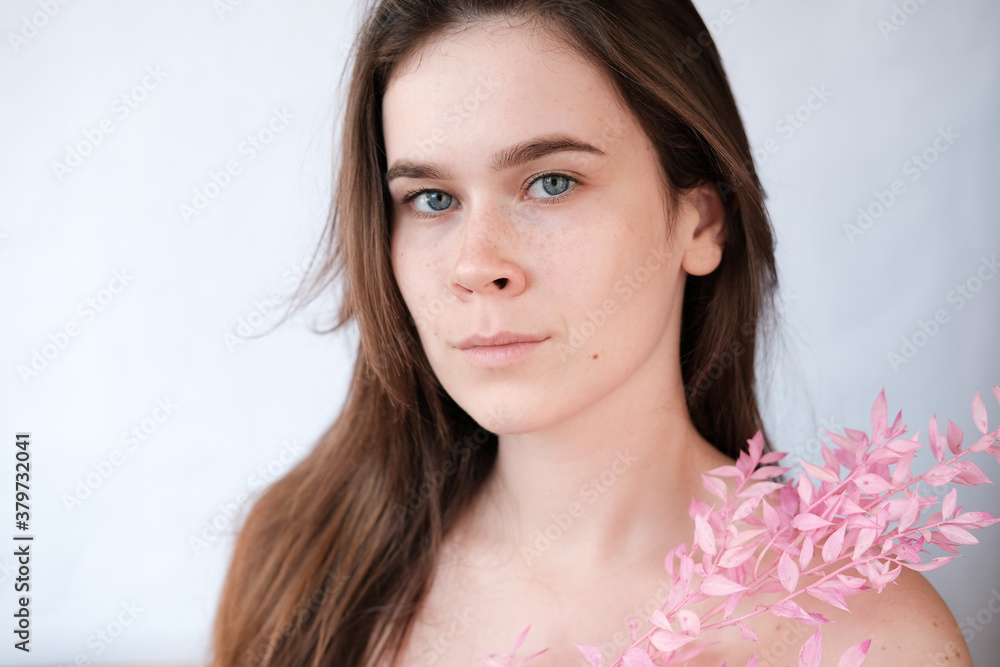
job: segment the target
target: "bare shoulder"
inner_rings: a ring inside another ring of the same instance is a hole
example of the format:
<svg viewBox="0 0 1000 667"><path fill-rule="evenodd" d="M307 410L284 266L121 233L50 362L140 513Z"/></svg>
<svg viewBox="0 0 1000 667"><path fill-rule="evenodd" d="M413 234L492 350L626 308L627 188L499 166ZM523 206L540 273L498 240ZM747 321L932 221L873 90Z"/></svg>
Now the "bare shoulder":
<svg viewBox="0 0 1000 667"><path fill-rule="evenodd" d="M824 645L824 664L832 664L847 648L868 638L872 640L864 663L865 667L912 665L927 665L955 667L972 667L971 657L955 618L942 598L922 574L904 567L895 581L878 593L874 590L867 590L846 599L851 612L846 612L814 600L801 603L808 611L821 613L832 622L822 626Z"/></svg>

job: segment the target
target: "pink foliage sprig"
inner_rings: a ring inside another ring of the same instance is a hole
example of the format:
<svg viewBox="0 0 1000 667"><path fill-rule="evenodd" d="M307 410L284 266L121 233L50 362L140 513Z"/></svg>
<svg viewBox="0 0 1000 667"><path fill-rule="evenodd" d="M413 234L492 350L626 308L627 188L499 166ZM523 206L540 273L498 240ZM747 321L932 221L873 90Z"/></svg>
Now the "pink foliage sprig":
<svg viewBox="0 0 1000 667"><path fill-rule="evenodd" d="M900 412L889 426L884 391L879 394L871 410L871 435L847 428L842 435L826 431L835 447L821 446L823 466L798 459L803 469L794 483L773 481L791 468L774 465L788 454L780 452L763 453L763 435L759 432L748 441L749 451L741 452L735 465L718 467L701 476L705 488L723 503L719 509L693 498L688 511L695 525L691 549L682 543L667 553L665 568L672 581L666 600L649 618L652 628L640 636L632 621L632 644L609 667L654 667L682 663L701 653L708 646L697 641L704 632L737 625L744 640L759 641L756 632L743 621L764 612L818 626L799 652L799 667L817 667L822 655L821 625L829 621L822 614L806 612L795 599L806 594L834 607L848 611L846 598L873 587L879 594L905 567L919 571L931 571L951 561L955 555L920 561L930 543L958 556L960 546L979 542L970 532L1000 521L986 512L962 511L954 487L942 498L920 496L917 486L921 481L933 487L954 483L972 486L991 482L976 464L964 458L971 452L987 452L1000 461L1000 429L989 431L985 407L978 392L972 402L973 423L982 436L963 450L963 431L949 420L945 435L939 433L935 416L930 419L928 439L936 464L923 474L914 476L909 466L920 449L919 432L907 439ZM734 615L744 597L784 591L779 600L738 616ZM838 667L856 667L864 662L870 639L849 648L839 659ZM576 645L592 667L604 667L601 652L594 646ZM713 598L719 601L707 613L697 614L689 606ZM511 653L503 655L509 665L524 664ZM729 494L724 478L732 479L736 489ZM921 521L925 509L939 509ZM815 579L807 585L799 585L804 576ZM992 389L1000 404L1000 386ZM745 665L756 667L755 655ZM520 647L528 629L517 640Z"/></svg>

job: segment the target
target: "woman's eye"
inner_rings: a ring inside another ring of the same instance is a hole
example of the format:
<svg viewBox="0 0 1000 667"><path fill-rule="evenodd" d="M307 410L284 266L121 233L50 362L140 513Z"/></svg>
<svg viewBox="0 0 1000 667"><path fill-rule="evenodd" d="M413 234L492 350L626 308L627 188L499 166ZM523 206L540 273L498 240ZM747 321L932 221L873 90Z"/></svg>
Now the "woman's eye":
<svg viewBox="0 0 1000 667"><path fill-rule="evenodd" d="M566 193L575 179L563 174L551 173L553 174L544 174L535 179L530 185L528 190L532 197L540 199L554 198Z"/></svg>
<svg viewBox="0 0 1000 667"><path fill-rule="evenodd" d="M413 214L419 217L433 217L451 208L454 200L453 196L443 191L437 190L424 189L411 192L404 196L403 203L410 206ZM576 179L561 173L547 173L536 177L530 182L527 190L531 198L544 202L558 200L572 191L573 185L577 183Z"/></svg>
<svg viewBox="0 0 1000 667"><path fill-rule="evenodd" d="M427 213L440 212L449 208L453 199L451 195L440 191L429 190L425 190L409 196L406 201L412 201L415 207L418 212ZM426 203L430 210L424 210L419 207L419 203Z"/></svg>

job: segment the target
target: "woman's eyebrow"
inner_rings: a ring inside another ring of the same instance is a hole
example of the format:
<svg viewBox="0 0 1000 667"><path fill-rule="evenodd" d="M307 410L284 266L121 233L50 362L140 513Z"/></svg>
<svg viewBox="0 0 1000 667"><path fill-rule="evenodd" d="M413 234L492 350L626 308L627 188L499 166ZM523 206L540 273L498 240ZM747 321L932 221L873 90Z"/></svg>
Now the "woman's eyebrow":
<svg viewBox="0 0 1000 667"><path fill-rule="evenodd" d="M591 153L597 155L605 155L604 151L592 145L567 135L555 134L535 138L500 150L492 156L490 168L494 171L502 171L540 158L553 153L570 151ZM406 178L440 180L450 180L452 177L450 173L436 165L403 159L396 162L385 174L387 183L396 178Z"/></svg>

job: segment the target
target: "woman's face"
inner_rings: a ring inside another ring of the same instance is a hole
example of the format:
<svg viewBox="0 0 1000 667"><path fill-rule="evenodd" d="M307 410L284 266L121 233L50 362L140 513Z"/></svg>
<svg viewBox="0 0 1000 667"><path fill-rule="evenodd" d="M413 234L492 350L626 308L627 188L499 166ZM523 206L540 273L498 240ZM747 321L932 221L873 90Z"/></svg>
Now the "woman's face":
<svg viewBox="0 0 1000 667"><path fill-rule="evenodd" d="M685 271L702 273L691 253L713 254L690 239L705 207L684 198L671 235L660 166L650 141L598 71L544 31L479 24L432 41L394 73L383 100L383 125L392 208L391 255L395 276L431 366L447 393L479 423L498 433L525 433L557 424L613 395L680 392L679 321ZM509 345L488 345L496 334L511 334L531 342Z"/></svg>

